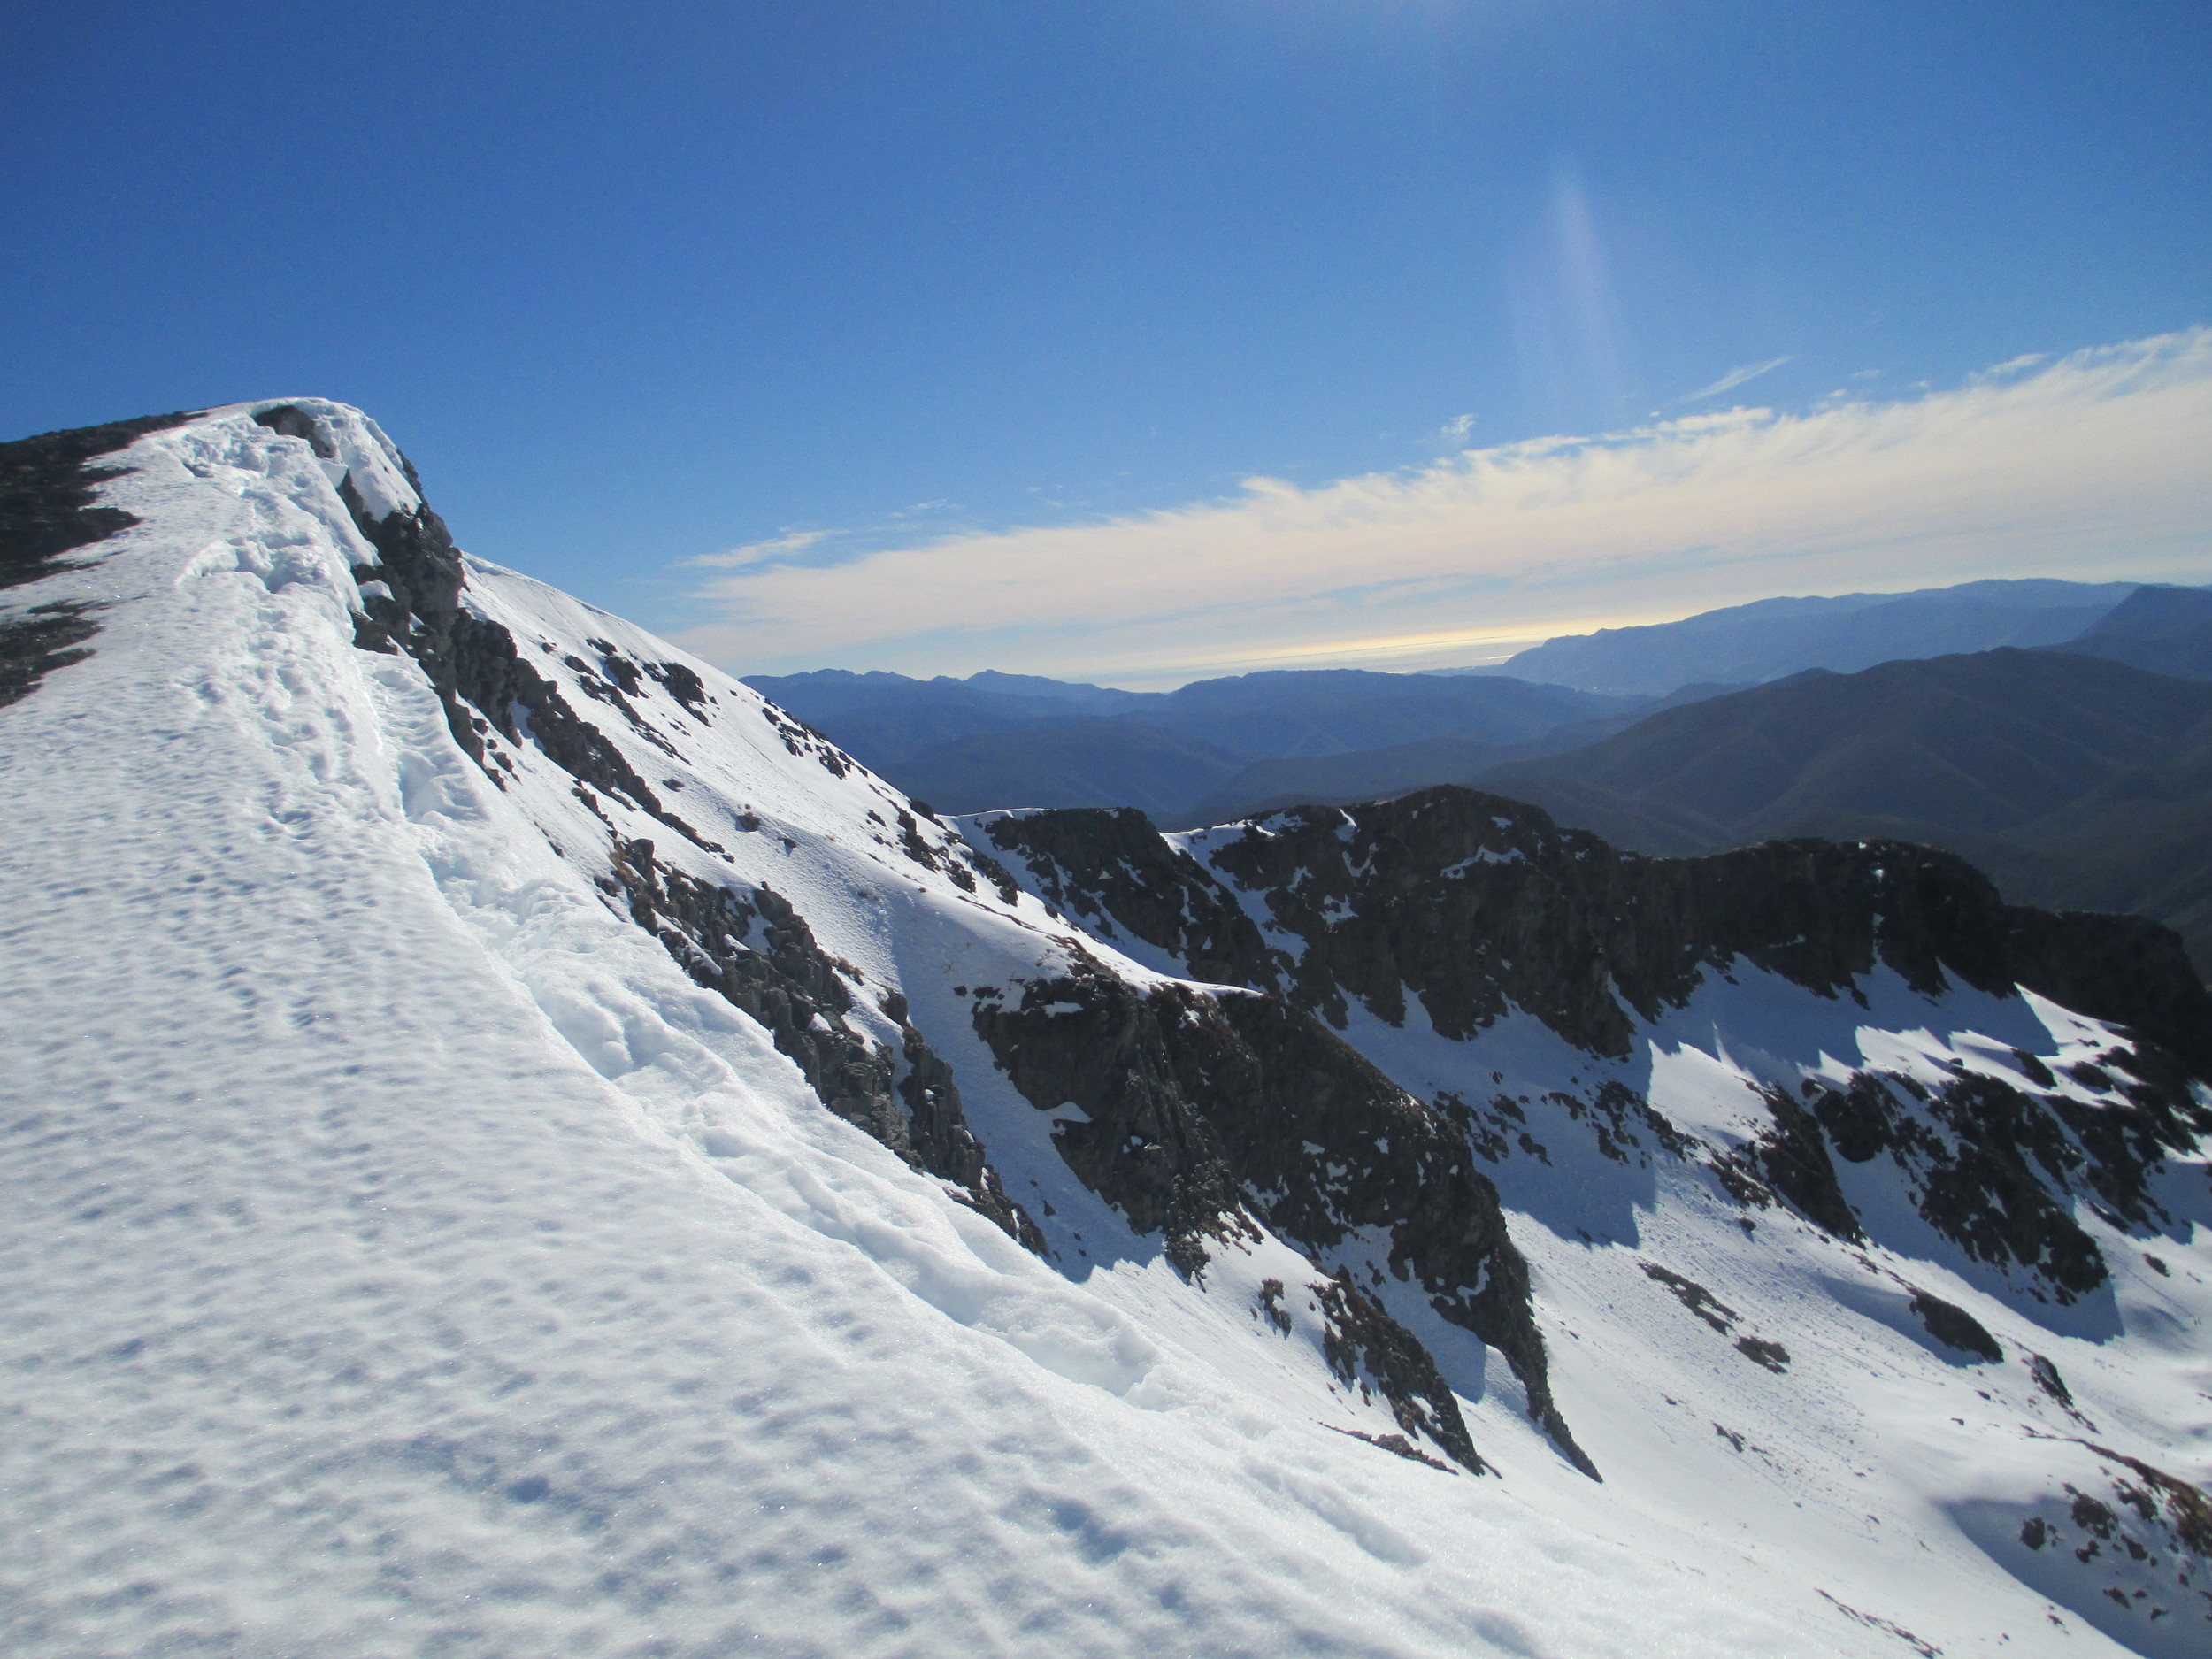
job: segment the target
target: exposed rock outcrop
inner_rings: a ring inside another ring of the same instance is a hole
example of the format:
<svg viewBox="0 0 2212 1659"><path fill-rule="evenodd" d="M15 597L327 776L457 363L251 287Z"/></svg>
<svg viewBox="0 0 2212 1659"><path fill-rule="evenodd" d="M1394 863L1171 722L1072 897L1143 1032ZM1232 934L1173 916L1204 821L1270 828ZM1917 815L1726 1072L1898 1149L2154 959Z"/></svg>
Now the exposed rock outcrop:
<svg viewBox="0 0 2212 1659"><path fill-rule="evenodd" d="M1269 948L1258 926L1211 872L1163 837L1142 811L1125 808L1060 810L1031 814L987 815L982 821L992 845L1028 869L1038 895L1050 906L1115 941L1118 929L1180 960L1194 979L1279 991L1291 958Z"/></svg>
<svg viewBox="0 0 2212 1659"><path fill-rule="evenodd" d="M2212 1078L2212 1002L2172 933L2139 918L2040 912L2004 904L1993 884L1956 856L1901 842L1781 841L1701 858L1669 860L1618 852L1590 834L1559 829L1540 809L1449 787L1361 807L1295 809L1191 841L1203 857L1148 829L1141 814L1080 810L985 817L972 833L1026 868L1033 888L1069 914L1125 929L1204 979L1273 991L1341 1028L1355 1001L1392 1026L1418 1018L1445 1038L1467 1041L1517 1008L1599 1060L1627 1058L1638 1027L1745 964L1828 997L1865 998L1861 981L1883 966L1929 996L1958 983L1996 995L2024 987L2131 1034L2075 1082L2105 1096L2087 1104L2024 1055L2019 1084L1968 1072L1932 1087L1886 1074L1766 1094L1772 1124L1750 1147L1710 1159L1725 1187L1748 1203L1783 1202L1839 1239L1864 1237L1836 1167L1886 1155L1903 1171L1924 1217L1975 1259L2039 1274L2064 1301L2101 1284L2108 1267L2071 1213L2079 1196L2124 1226L2162 1223L2150 1180L2166 1156L2192 1150L2212 1121L2191 1079ZM1668 1154L1695 1156L1689 1144L1617 1082L1579 1096L1548 1096L1619 1161L1640 1121ZM1517 1141L1539 1155L1520 1108L1502 1095L1499 1110L1465 1112L1470 1141L1495 1162Z"/></svg>
<svg viewBox="0 0 2212 1659"><path fill-rule="evenodd" d="M99 624L92 619L99 607L86 602L58 601L31 607L16 616L0 616L0 708L17 702L34 692L46 674L91 656L85 643L99 633Z"/></svg>
<svg viewBox="0 0 2212 1659"><path fill-rule="evenodd" d="M2071 1214L2072 1179L2085 1164L2084 1152L2066 1130L2067 1119L2089 1115L2063 1094L2031 1094L1985 1075L1970 1074L1931 1090L1907 1077L1861 1072L1847 1090L1820 1089L1810 1102L1817 1120L1835 1136L1839 1155L1863 1163L1885 1153L1907 1174L1921 1216L1976 1261L2023 1266L2045 1277L2064 1301L2093 1289L2109 1275L2101 1250ZM2089 1182L2142 1195L2142 1180L2160 1156L2154 1151L2127 1167L2093 1165ZM2189 1144L2186 1131L2177 1128L2177 1150Z"/></svg>
<svg viewBox="0 0 2212 1659"><path fill-rule="evenodd" d="M0 444L0 588L19 587L74 566L64 556L112 536L141 521L121 509L95 505L97 485L128 469L92 465L101 457L122 450L150 433L174 428L194 419L191 412L177 412L37 435Z"/></svg>
<svg viewBox="0 0 2212 1659"><path fill-rule="evenodd" d="M2212 1502L2201 1489L2147 1463L2087 1440L2054 1441L2054 1449L2081 1448L2063 1458L2075 1473L2018 1523L2016 1555L2001 1545L1992 1550L2000 1563L2139 1652L2199 1652L2212 1636Z"/></svg>
<svg viewBox="0 0 2212 1659"><path fill-rule="evenodd" d="M1081 809L987 818L979 830L1002 851L1018 854L1071 914L1101 914L1188 960L1194 926L1219 941L1207 951L1225 982L1271 984L1285 947L1296 956L1288 993L1336 1022L1348 994L1394 1024L1412 992L1440 1034L1469 1037L1516 1006L1535 1015L1575 1046L1605 1056L1626 1053L1635 1016L1685 1002L1704 976L1742 961L1825 995L1849 995L1878 962L1932 995L1956 978L1992 994L2024 985L2078 1012L2133 1028L2200 1076L2212 1074L2212 1002L2170 932L2139 918L2037 911L2005 905L1993 884L1957 856L1908 843L1786 841L1690 860L1622 854L1586 832L1559 829L1540 809L1450 786L1353 808L1298 808L1259 820L1211 848L1209 869L1154 833L1148 846L1139 814ZM1259 895L1280 936L1272 947L1231 919L1244 915L1228 882Z"/></svg>
<svg viewBox="0 0 2212 1659"><path fill-rule="evenodd" d="M1981 1323L1958 1306L1925 1292L1915 1290L1909 1303L1909 1310L1921 1320L1929 1334L1949 1348L1970 1355L1983 1363L1996 1363L2003 1359L2003 1348Z"/></svg>
<svg viewBox="0 0 2212 1659"><path fill-rule="evenodd" d="M1187 1275L1203 1271L1208 1243L1248 1235L1254 1219L1311 1252L1331 1251L1366 1228L1388 1235L1390 1271L1419 1284L1440 1316L1474 1333L1505 1356L1526 1392L1532 1414L1576 1465L1595 1475L1551 1400L1543 1346L1530 1308L1528 1270L1508 1233L1497 1195L1455 1125L1403 1090L1306 1012L1265 994L1210 995L1189 986L1143 990L1100 970L1031 982L1014 1005L979 999L974 1024L1019 1092L1042 1111L1076 1106L1085 1120L1060 1124L1055 1137L1069 1166L1142 1233L1162 1233L1168 1258Z"/></svg>
<svg viewBox="0 0 2212 1659"><path fill-rule="evenodd" d="M84 564L66 557L140 523L134 515L120 509L96 505L98 484L129 469L94 465L99 457L122 450L149 433L173 428L192 419L190 413L174 413L55 433L0 444L0 590L24 587ZM97 604L63 599L34 605L12 614L0 613L0 708L20 700L34 692L46 674L90 656L85 643L98 633Z"/></svg>
<svg viewBox="0 0 2212 1659"><path fill-rule="evenodd" d="M1310 1286L1326 1326L1323 1355L1344 1387L1383 1394L1402 1430L1409 1436L1425 1436L1447 1450L1461 1465L1479 1475L1490 1469L1476 1452L1456 1400L1425 1348L1388 1313L1379 1300L1356 1284L1348 1270L1340 1267L1333 1276Z"/></svg>

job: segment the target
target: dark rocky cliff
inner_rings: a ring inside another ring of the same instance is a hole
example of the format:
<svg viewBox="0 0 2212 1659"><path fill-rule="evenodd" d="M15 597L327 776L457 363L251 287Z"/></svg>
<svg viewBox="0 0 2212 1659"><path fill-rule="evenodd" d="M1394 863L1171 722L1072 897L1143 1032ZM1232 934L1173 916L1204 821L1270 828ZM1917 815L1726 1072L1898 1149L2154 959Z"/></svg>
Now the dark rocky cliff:
<svg viewBox="0 0 2212 1659"><path fill-rule="evenodd" d="M2167 1049L2198 1076L2212 1076L2212 1002L2170 931L2139 918L2039 911L2004 904L1993 886L1958 856L1905 842L1779 841L1700 858L1661 859L1619 852L1588 833L1560 829L1540 808L1448 786L1363 806L1292 810L1258 821L1213 851L1210 869L1160 836L1138 813L1075 809L986 820L982 832L998 851L1025 862L1041 895L1082 920L1102 919L1184 960L1196 977L1275 987L1338 1023L1347 994L1397 1024L1411 991L1440 1033L1463 1038L1500 1018L1509 1003L1536 1015L1576 1046L1603 1056L1625 1053L1635 1015L1649 1018L1738 957L1823 995L1846 994L1880 961L1931 995L1945 988L1947 972L1979 989L2001 994L2018 983L2089 1016L2128 1026ZM1293 940L1268 943L1230 887L1262 895L1266 913Z"/></svg>
<svg viewBox="0 0 2212 1659"><path fill-rule="evenodd" d="M1451 787L1356 808L1296 809L1205 840L1205 863L1131 813L1069 810L981 819L975 833L1027 873L1034 890L1079 920L1123 932L1176 957L1196 977L1271 990L1340 1028L1354 999L1392 1026L1418 1019L1448 1039L1468 1041L1518 1008L1599 1061L1628 1058L1638 1027L1744 963L1823 996L1865 999L1860 981L1883 965L1929 996L1956 982L1997 995L2022 986L2128 1034L2092 1068L2105 1098L2088 1107L2024 1062L2020 1087L1975 1075L1934 1087L1869 1072L1846 1090L1807 1086L1805 1101L1772 1091L1773 1127L1753 1149L1724 1158L1693 1148L1617 1082L1553 1103L1592 1128L1607 1156L1623 1158L1640 1121L1671 1156L1709 1156L1727 1189L1752 1206L1781 1201L1839 1237L1862 1236L1836 1167L1886 1155L1903 1171L1923 1215L1975 1259L2032 1270L2065 1299L2102 1282L2106 1265L2071 1214L2078 1198L2123 1226L2159 1223L2149 1179L2167 1154L2193 1148L2212 1119L2189 1084L2212 1076L2212 1002L2170 932L2138 918L2042 912L2004 904L1990 882L1958 857L1908 843L1786 841L1693 860L1649 859L1555 825L1539 808ZM1473 1144L1493 1161L1506 1155L1513 1123L1471 1121Z"/></svg>
<svg viewBox="0 0 2212 1659"><path fill-rule="evenodd" d="M1417 1283L1437 1312L1502 1353L1524 1386L1532 1416L1575 1465L1595 1475L1551 1399L1543 1344L1530 1307L1528 1268L1508 1233L1495 1187L1479 1170L1460 1127L1402 1089L1307 1012L1263 992L1216 995L1183 985L1146 991L1100 969L1028 984L1016 1003L979 997L974 1024L1022 1094L1041 1111L1076 1105L1086 1121L1062 1124L1055 1137L1068 1165L1142 1233L1162 1233L1168 1258L1188 1276L1203 1274L1210 1240L1232 1241L1258 1222L1319 1258L1364 1229L1388 1235L1388 1268L1400 1280ZM1339 1293L1327 1301L1337 1341L1409 1352L1432 1374L1426 1351L1370 1296ZM1401 1365L1376 1373L1408 1427L1430 1390ZM1461 1455L1448 1433L1439 1442Z"/></svg>

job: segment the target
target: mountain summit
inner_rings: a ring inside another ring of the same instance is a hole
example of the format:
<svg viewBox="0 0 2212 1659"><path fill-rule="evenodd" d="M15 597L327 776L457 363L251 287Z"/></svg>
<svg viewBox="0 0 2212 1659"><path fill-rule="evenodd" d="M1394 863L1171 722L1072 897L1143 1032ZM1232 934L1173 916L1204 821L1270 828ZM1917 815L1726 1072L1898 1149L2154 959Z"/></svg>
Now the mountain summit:
<svg viewBox="0 0 2212 1659"><path fill-rule="evenodd" d="M1903 843L1796 841L1680 861L1626 855L1508 799L1454 788L1165 835L1134 810L934 816L749 687L618 618L457 549L403 456L359 411L303 398L241 405L0 445L0 757L8 781L4 975L0 1622L10 1654L2200 1654L2212 1630L2202 1331L2212 1305L2212 1005L2170 933L2143 920L2010 908L1962 862Z"/></svg>

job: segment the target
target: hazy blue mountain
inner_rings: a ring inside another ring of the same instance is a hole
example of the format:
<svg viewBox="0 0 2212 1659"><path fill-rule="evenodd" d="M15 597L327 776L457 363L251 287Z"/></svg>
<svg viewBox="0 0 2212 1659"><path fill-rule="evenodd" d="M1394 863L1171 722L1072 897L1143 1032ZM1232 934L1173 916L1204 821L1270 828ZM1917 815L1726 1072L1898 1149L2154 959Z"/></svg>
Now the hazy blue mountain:
<svg viewBox="0 0 2212 1659"><path fill-rule="evenodd" d="M1686 855L1791 836L1904 839L1949 849L1983 865L2016 903L2139 911L2182 931L2200 968L2212 967L2212 683L2160 675L2073 652L2001 650L1887 664L1849 676L1818 672L1659 713L1578 751L1498 764L1481 776L1481 787L1543 806L1560 820L1650 854Z"/></svg>
<svg viewBox="0 0 2212 1659"><path fill-rule="evenodd" d="M1162 701L1158 694L1138 694L1087 685L985 671L964 680L944 676L925 680L891 672L828 670L783 676L753 675L744 682L832 739L868 766L881 771L942 744L980 733L1010 732L1033 724L1090 718Z"/></svg>
<svg viewBox="0 0 2212 1659"><path fill-rule="evenodd" d="M1172 826L1193 827L1233 821L1294 804L1343 804L1380 799L1440 784L1465 783L1502 762L1577 749L1625 729L1657 710L1698 701L1742 687L1702 684L1684 687L1664 699L1639 701L1625 711L1555 726L1532 737L1510 741L1456 737L1431 737L1410 742L1332 755L1272 757L1252 762L1169 824Z"/></svg>
<svg viewBox="0 0 2212 1659"><path fill-rule="evenodd" d="M1781 597L1709 611L1673 623L1609 630L1548 641L1486 672L1617 694L1662 695L1694 680L1762 683L1816 667L1850 673L1886 661L2057 643L2075 639L2128 598L2138 584L2027 580L1983 581L1900 595L1864 594L1820 598Z"/></svg>
<svg viewBox="0 0 2212 1659"><path fill-rule="evenodd" d="M2212 678L2212 591L2190 588L2033 580L1978 583L1911 595L1769 600L1672 624L1550 641L1510 665L1667 687L1667 696L1597 692L1505 674L1406 675L1348 670L1273 672L1197 681L1168 694L1141 693L988 671L962 680L831 671L748 681L907 791L955 813L1010 807L1136 806L1171 826L1223 823L1294 804L1371 801L1441 783L1474 783L1541 804L1563 820L1646 852L1695 854L1781 836L1902 837L1947 848L1978 862L2019 902L2147 913L2181 928L2201 964L2212 965L2212 739L2200 730ZM1964 654L1942 642L1994 639L1995 649Z"/></svg>
<svg viewBox="0 0 2212 1659"><path fill-rule="evenodd" d="M1205 739L1248 758L1345 754L1440 736L1511 744L1540 736L1560 726L1628 711L1643 700L1604 695L1510 678L1457 680L1351 670L1271 672L1194 682L1128 718Z"/></svg>
<svg viewBox="0 0 2212 1659"><path fill-rule="evenodd" d="M985 669L958 682L976 690L1003 695L1021 696L1076 705L1093 712L1119 712L1147 705L1159 694L1141 693L1079 682L1068 682L1041 676L1012 674Z"/></svg>
<svg viewBox="0 0 2212 1659"><path fill-rule="evenodd" d="M900 787L943 812L959 814L1012 806L1133 806L1172 822L1192 800L1237 773L1242 758L1206 740L1158 726L1124 720L1087 718L963 737L902 761L889 770Z"/></svg>
<svg viewBox="0 0 2212 1659"><path fill-rule="evenodd" d="M832 671L780 677L757 676L746 681L898 785L949 812L1009 806L1134 805L1177 822L1250 763L1277 757L1338 756L1400 746L1442 746L1453 777L1517 753L1559 728L1634 716L1651 703L1498 677L1453 679L1343 670L1271 672L1194 682L1170 694L1141 694L986 671L964 680ZM1361 773L1396 780L1404 767ZM1412 781L1429 781L1430 762Z"/></svg>
<svg viewBox="0 0 2212 1659"><path fill-rule="evenodd" d="M2051 648L2070 653L2100 657L2161 673L2188 679L2212 679L2212 590L2165 585L2148 585L2137 588L2130 596L2078 637Z"/></svg>

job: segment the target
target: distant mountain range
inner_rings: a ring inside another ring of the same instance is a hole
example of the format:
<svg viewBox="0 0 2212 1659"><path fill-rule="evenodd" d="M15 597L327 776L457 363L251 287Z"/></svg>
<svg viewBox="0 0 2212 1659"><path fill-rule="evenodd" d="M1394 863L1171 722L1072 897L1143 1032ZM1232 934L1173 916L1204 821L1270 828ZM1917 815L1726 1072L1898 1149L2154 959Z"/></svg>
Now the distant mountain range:
<svg viewBox="0 0 2212 1659"><path fill-rule="evenodd" d="M1629 699L1618 712L1557 726L1531 737L1508 741L1493 735L1433 737L1402 744L1325 757L1280 757L1258 759L1247 764L1209 795L1168 818L1171 826L1194 827L1237 820L1292 804L1360 803L1440 783L1462 782L1508 761L1577 749L1632 726L1651 714L1736 690L1739 687L1701 683L1686 686L1664 697Z"/></svg>
<svg viewBox="0 0 2212 1659"><path fill-rule="evenodd" d="M1781 597L1718 610L1667 624L1607 630L1546 641L1482 672L1624 695L1662 695L1695 680L1757 684L1815 668L1849 673L1886 661L2070 641L2093 627L2137 590L2133 583L2085 584L2050 580L1986 580L1901 595L1863 594L1828 597Z"/></svg>
<svg viewBox="0 0 2212 1659"><path fill-rule="evenodd" d="M1813 671L1788 680L1662 712L1582 749L1486 769L1480 787L1547 808L1556 818L1647 854L1687 855L1795 836L1913 841L1961 853L1995 878L2012 902L2145 913L2181 931L2201 970L2212 968L2212 681L2162 676L2084 653L2005 650L1891 663L1847 676Z"/></svg>
<svg viewBox="0 0 2212 1659"><path fill-rule="evenodd" d="M2212 590L2154 585L2139 588L2079 636L2051 648L2069 653L2099 657L2159 673L2193 679L2212 679Z"/></svg>
<svg viewBox="0 0 2212 1659"><path fill-rule="evenodd" d="M1638 714L1655 705L1651 699L1612 696L1508 679L1425 677L1356 671L1276 672L1195 682L1171 693L1140 694L995 673L924 681L893 674L826 671L784 677L754 676L747 683L834 741L864 764L944 811L966 812L1010 806L1136 806L1173 822L1229 786L1256 760L1340 757L1409 745L1450 743L1455 768L1514 758L1559 729Z"/></svg>
<svg viewBox="0 0 2212 1659"><path fill-rule="evenodd" d="M2212 590L2039 580L1978 582L1912 594L1771 599L1657 626L1553 640L1494 668L1411 675L1350 671L1276 672L1194 682L1171 693L1141 693L988 671L961 680L835 670L746 680L901 787L954 812L1023 806L1134 805L1172 825L1223 822L1294 803L1347 803L1478 776L1491 767L1587 746L1669 708L1818 668L1847 674L1880 663L2014 647L2050 647L2183 677L2212 675Z"/></svg>
<svg viewBox="0 0 2212 1659"><path fill-rule="evenodd" d="M1549 641L1491 673L1402 675L1346 671L1257 673L1148 695L987 672L964 680L829 672L748 681L901 787L950 811L1013 807L1136 806L1171 827L1225 824L1289 806L1376 800L1442 783L1468 783L1543 806L1561 821L1652 854L1703 853L1787 835L1908 839L1959 852L1989 872L2015 902L2145 913L2181 931L2200 966L2212 969L2212 590L2185 587L2036 581L1982 582L1918 594L1765 601L1665 625Z"/></svg>

